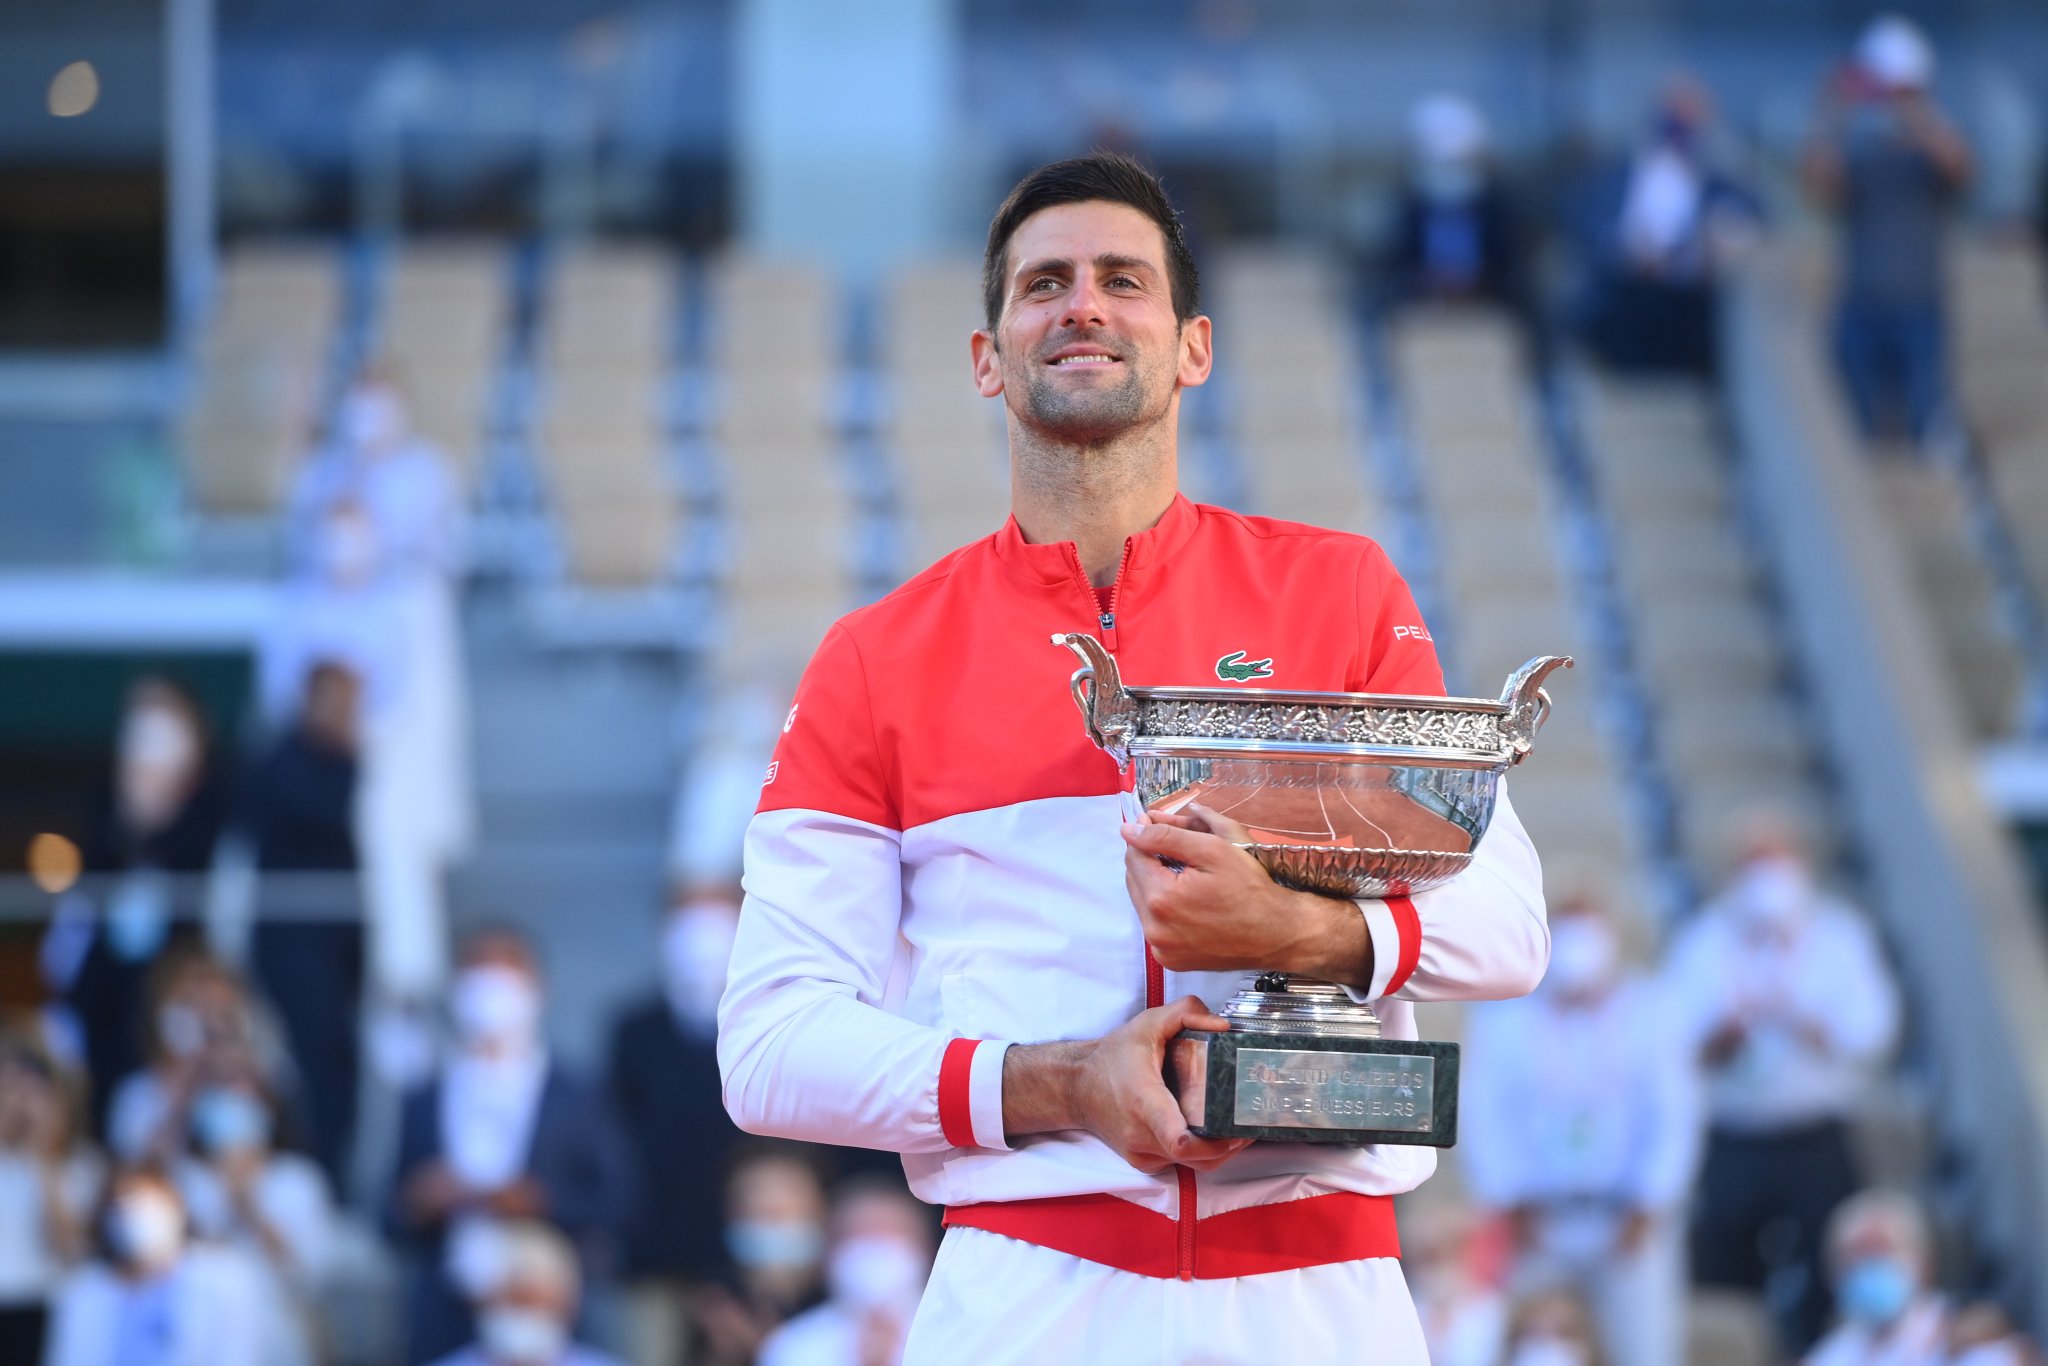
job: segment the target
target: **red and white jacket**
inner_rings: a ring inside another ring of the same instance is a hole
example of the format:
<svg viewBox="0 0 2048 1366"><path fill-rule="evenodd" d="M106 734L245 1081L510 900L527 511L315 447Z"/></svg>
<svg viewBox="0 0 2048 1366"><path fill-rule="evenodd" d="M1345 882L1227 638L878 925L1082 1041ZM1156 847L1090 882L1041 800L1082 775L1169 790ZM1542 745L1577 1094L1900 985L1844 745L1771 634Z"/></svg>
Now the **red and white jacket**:
<svg viewBox="0 0 2048 1366"><path fill-rule="evenodd" d="M1258 1143L1211 1174L1142 1175L1089 1133L1062 1132L1005 1140L1001 1060L1008 1043L1100 1037L1147 1007L1192 992L1214 1007L1241 985L1244 973L1165 972L1150 958L1124 884L1119 772L1087 737L1067 687L1074 657L1049 642L1056 631L1097 634L1132 685L1211 684L1223 663L1271 662L1248 687L1441 694L1441 670L1411 594L1378 545L1366 538L1176 500L1156 526L1130 539L1106 603L1087 579L1073 544L1027 544L1013 520L832 627L802 678L746 837L744 907L720 1012L719 1057L729 1112L748 1131L900 1151L913 1191L950 1216L1153 1275L1222 1276L1393 1252L1389 1196L1415 1188L1435 1169L1433 1148ZM1506 998L1529 992L1547 965L1548 937L1537 856L1504 793L1472 866L1450 885L1406 899L1360 902L1376 952L1370 988L1388 1037L1415 1038L1412 1001Z"/></svg>

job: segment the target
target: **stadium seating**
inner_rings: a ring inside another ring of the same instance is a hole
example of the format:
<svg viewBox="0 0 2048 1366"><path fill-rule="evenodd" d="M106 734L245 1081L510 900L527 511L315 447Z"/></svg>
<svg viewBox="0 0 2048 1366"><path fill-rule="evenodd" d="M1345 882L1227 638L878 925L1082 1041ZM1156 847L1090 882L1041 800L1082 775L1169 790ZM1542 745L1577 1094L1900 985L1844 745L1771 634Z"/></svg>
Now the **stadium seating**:
<svg viewBox="0 0 2048 1366"><path fill-rule="evenodd" d="M411 242L400 248L384 279L380 336L375 349L404 394L415 430L450 457L462 488L473 488L480 470L490 393L505 346L511 303L507 254L501 243L479 241Z"/></svg>

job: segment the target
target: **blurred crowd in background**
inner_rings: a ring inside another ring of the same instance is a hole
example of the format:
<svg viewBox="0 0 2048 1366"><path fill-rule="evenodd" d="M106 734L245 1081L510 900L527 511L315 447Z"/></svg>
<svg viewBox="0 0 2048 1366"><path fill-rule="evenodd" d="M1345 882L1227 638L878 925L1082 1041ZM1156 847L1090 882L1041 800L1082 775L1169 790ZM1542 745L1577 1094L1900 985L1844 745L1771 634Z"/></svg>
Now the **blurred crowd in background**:
<svg viewBox="0 0 2048 1366"><path fill-rule="evenodd" d="M730 699L678 795L671 904L616 955L658 963L659 992L619 1006L600 1070L568 1067L551 1051L547 961L513 924L450 924L445 878L474 840L468 678L459 623L465 514L445 458L412 430L402 387L374 365L354 376L288 499L289 590L256 664L260 742L246 743L170 675L136 677L128 693L102 802L44 862L77 864L40 945L42 1002L0 1037L0 1361L73 1366L283 1366L393 1360L487 1366L883 1366L895 1360L938 1240L936 1213L909 1199L891 1156L756 1142L733 1129L719 1100L714 1015L741 901L738 843L784 702L764 691ZM2027 1366L2041 1359L1996 1306L1946 1279L1938 1221L1911 1193L1878 1184L1858 1129L1913 1018L1868 915L1836 892L1801 811L1751 811L1712 893L1657 951L1620 890L1585 868L1551 870L1551 972L1534 997L1468 1012L1461 1148L1403 1216L1407 1269L1439 1366L1669 1366L1687 1360L1809 1360L1817 1366ZM1706 86L1674 76L1630 145L1540 206L1510 190L1477 106L1447 93L1412 110L1409 169L1385 235L1355 256L1359 308L1389 313L1421 301L1490 300L1517 318L1535 358L1571 345L1619 373L1715 374L1721 276L1770 229L1765 197L1726 153ZM1836 229L1833 356L1857 421L1870 439L1934 460L1955 437L1941 268L1944 222L1972 176L1972 150L1932 94L1933 46L1911 22L1882 18L1827 81L1799 174ZM1537 286L1539 242L1563 243L1571 286L1559 299ZM203 880L204 917L178 899Z"/></svg>

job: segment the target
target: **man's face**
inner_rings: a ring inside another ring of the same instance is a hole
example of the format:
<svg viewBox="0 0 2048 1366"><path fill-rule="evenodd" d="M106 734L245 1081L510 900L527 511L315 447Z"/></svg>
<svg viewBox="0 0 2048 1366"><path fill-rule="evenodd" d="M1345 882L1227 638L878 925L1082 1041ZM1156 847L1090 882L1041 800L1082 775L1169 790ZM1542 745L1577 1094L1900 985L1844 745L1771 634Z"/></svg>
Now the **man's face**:
<svg viewBox="0 0 2048 1366"><path fill-rule="evenodd" d="M996 332L974 334L976 381L983 396L1003 394L1015 418L1057 441L1097 445L1168 413L1178 385L1202 384L1209 371L1209 323L1205 317L1181 324L1175 315L1162 231L1147 216L1128 206L1101 200L1045 208L1024 221L1009 242L1002 308Z"/></svg>

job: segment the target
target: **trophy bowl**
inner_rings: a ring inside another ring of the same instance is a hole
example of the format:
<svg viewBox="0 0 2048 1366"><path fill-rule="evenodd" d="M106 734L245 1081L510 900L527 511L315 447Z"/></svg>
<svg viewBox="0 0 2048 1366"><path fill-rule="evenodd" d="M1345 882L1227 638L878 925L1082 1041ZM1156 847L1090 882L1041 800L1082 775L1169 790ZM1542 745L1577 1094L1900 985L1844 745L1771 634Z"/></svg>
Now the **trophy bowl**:
<svg viewBox="0 0 2048 1366"><path fill-rule="evenodd" d="M1132 775L1135 800L1152 816L1170 816L1196 804L1223 820L1224 831L1286 886L1348 898L1408 895L1441 885L1465 869L1492 818L1500 776L1528 754L1551 706L1542 681L1571 658L1541 655L1514 672L1498 699L1313 692L1265 689L1124 686L1114 658L1089 634L1054 636L1082 660L1069 685L1091 738Z"/></svg>
<svg viewBox="0 0 2048 1366"><path fill-rule="evenodd" d="M1051 639L1080 657L1069 687L1090 737L1132 778L1131 798L1147 817L1189 824L1230 840L1253 855L1277 883L1346 899L1403 897L1444 884L1467 868L1492 819L1501 776L1528 754L1551 706L1542 681L1571 658L1539 655L1512 673L1498 699L1122 684L1114 657L1089 634L1059 634ZM1229 1033L1183 1032L1169 1046L1172 1084L1191 1129L1204 1135L1321 1143L1452 1145L1456 1139L1458 1050L1456 1044L1382 1038L1376 1011L1342 986L1264 970L1219 1009Z"/></svg>

